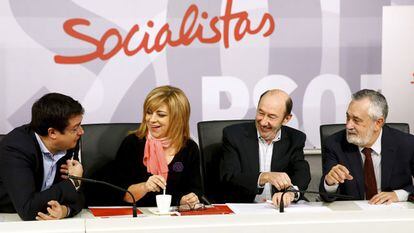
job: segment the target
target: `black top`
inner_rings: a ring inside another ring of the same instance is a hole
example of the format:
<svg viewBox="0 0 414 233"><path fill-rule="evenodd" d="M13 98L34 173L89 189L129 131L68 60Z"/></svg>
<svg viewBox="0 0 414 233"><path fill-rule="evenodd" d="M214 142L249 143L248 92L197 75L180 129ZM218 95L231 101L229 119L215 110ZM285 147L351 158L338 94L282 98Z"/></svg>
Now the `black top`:
<svg viewBox="0 0 414 233"><path fill-rule="evenodd" d="M57 171L52 186L48 189L41 191L43 176L43 157L34 133L27 124L13 130L1 141L0 146L0 212L17 212L23 220L34 220L38 212L47 213L47 202L51 200L55 200L62 204L71 207L71 217L79 212L84 205L84 198L81 192L77 192L75 188L70 180L63 180L59 171L61 165L73 156L78 160L78 149L68 150L66 155L57 162Z"/></svg>
<svg viewBox="0 0 414 233"><path fill-rule="evenodd" d="M193 192L200 197L201 195L201 185L200 166L199 149L196 143L191 139L186 142L186 144L174 157L168 166L169 170L168 174L166 194L172 194L172 205L177 205L183 195ZM117 153L117 156L115 162L115 168L111 179L113 183L126 189L131 185L147 181L152 174L147 172L147 168L143 163L144 150L146 141L146 138L140 139L134 134L130 134L124 139ZM137 201L137 206L156 206L155 195L160 193L148 192L144 197ZM123 199L125 193L121 193L117 192L116 197L119 201ZM120 201L121 204L126 205L126 202Z"/></svg>
<svg viewBox="0 0 414 233"><path fill-rule="evenodd" d="M226 198L226 202L241 202L246 203L253 202L256 195L263 193L263 188L258 188L257 183L260 172L259 149L257 130L254 121L248 123L238 124L226 127L223 131L223 153L220 165L220 176L225 188ZM293 184L297 186L301 190L306 190L311 178L309 164L304 158L303 150L306 138L305 134L292 128L285 126L281 126L281 139L273 144L273 148L271 164L271 172L284 172L288 174ZM272 187L272 193L280 191Z"/></svg>

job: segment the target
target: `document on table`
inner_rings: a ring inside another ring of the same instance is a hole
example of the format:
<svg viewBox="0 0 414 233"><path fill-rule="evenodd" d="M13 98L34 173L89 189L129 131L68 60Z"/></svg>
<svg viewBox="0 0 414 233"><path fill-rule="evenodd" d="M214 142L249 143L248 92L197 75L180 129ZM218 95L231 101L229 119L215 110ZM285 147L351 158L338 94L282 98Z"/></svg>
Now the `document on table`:
<svg viewBox="0 0 414 233"><path fill-rule="evenodd" d="M406 207L401 204L403 203L393 203L386 205L388 204L383 204L377 205L369 204L368 201L355 201L354 203L358 205L361 209L366 210L370 210L387 209L405 209Z"/></svg>
<svg viewBox="0 0 414 233"><path fill-rule="evenodd" d="M279 213L279 208L269 203L249 203L245 204L233 203L227 203L230 209L232 209L235 214L253 214L251 213L258 214L256 213L265 214L270 214ZM298 212L296 213L313 212L330 212L331 210L327 207L320 204L313 203L312 205L306 202L302 203L295 203L290 205L283 210L288 213L293 213Z"/></svg>

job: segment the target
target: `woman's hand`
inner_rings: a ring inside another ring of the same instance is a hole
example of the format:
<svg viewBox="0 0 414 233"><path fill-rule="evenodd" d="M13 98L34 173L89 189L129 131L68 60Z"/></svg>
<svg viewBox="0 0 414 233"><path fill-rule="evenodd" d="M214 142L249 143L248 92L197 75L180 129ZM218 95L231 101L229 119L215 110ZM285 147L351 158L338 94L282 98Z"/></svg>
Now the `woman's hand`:
<svg viewBox="0 0 414 233"><path fill-rule="evenodd" d="M166 182L163 176L157 175L153 175L149 177L149 178L145 183L145 187L148 193L149 192L160 192L161 190L166 188Z"/></svg>
<svg viewBox="0 0 414 233"><path fill-rule="evenodd" d="M195 204L199 203L199 200L197 195L193 193L189 193L189 194L182 196L181 200L180 201L180 205L189 205L193 208Z"/></svg>

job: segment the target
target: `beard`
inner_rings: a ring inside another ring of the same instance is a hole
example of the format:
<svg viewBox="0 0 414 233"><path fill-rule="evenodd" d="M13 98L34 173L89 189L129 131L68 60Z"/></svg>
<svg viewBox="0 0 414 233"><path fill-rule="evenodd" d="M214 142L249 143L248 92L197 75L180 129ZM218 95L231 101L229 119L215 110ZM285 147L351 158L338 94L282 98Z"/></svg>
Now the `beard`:
<svg viewBox="0 0 414 233"><path fill-rule="evenodd" d="M347 129L346 132L346 137L348 142L352 144L354 144L360 147L363 147L369 143L374 133L374 127L376 127L372 124L367 131L365 135L358 135L356 131L350 132L348 131L351 131Z"/></svg>

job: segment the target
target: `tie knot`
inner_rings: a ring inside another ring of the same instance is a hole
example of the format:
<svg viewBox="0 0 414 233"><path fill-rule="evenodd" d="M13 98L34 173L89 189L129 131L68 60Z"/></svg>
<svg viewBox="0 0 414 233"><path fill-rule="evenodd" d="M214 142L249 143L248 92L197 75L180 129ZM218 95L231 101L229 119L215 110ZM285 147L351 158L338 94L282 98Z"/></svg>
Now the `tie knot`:
<svg viewBox="0 0 414 233"><path fill-rule="evenodd" d="M362 153L366 156L371 156L372 150L371 148L364 148L362 151Z"/></svg>

